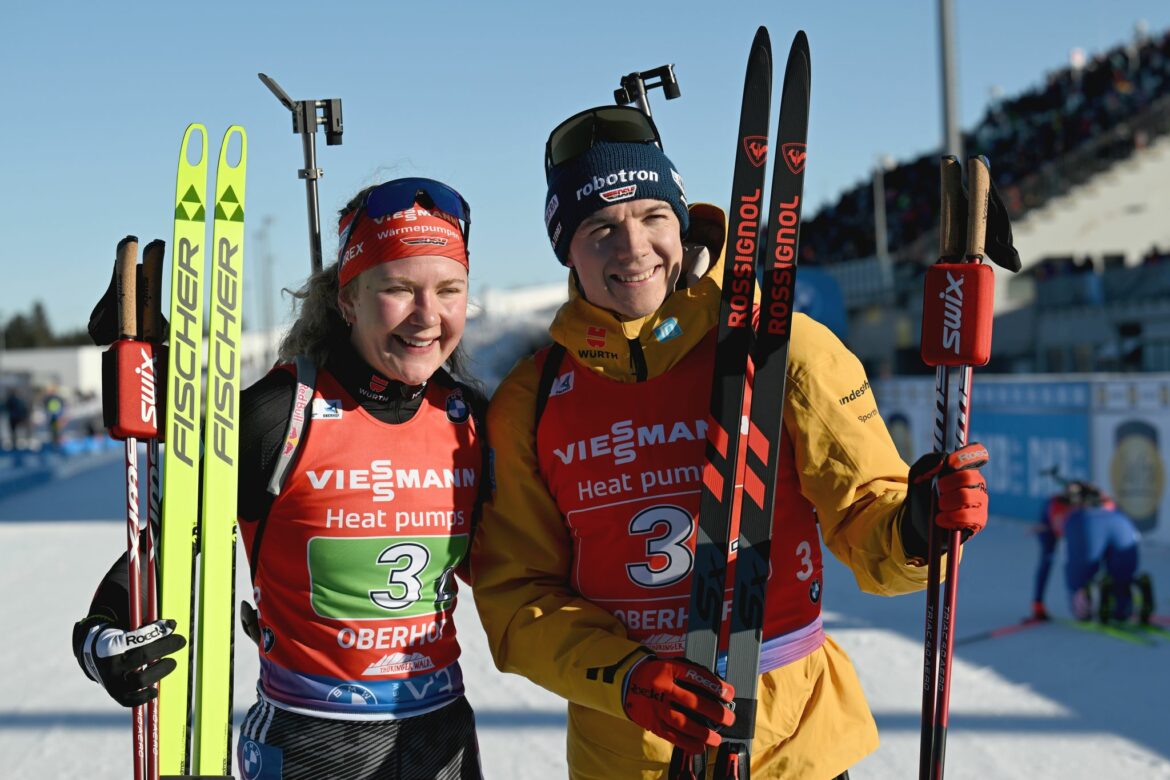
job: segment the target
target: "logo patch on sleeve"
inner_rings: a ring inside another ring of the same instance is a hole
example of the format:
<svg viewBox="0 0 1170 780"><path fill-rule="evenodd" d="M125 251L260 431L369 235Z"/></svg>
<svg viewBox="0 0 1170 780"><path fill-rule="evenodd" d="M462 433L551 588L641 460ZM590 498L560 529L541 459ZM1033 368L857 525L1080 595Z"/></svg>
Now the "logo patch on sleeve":
<svg viewBox="0 0 1170 780"><path fill-rule="evenodd" d="M342 403L340 399L330 399L314 398L312 404L311 419L342 419Z"/></svg>
<svg viewBox="0 0 1170 780"><path fill-rule="evenodd" d="M676 317L670 317L653 329L654 336L659 343L668 341L682 335L682 330Z"/></svg>
<svg viewBox="0 0 1170 780"><path fill-rule="evenodd" d="M559 376L554 382L549 394L550 398L568 393L573 390L575 373L571 371Z"/></svg>

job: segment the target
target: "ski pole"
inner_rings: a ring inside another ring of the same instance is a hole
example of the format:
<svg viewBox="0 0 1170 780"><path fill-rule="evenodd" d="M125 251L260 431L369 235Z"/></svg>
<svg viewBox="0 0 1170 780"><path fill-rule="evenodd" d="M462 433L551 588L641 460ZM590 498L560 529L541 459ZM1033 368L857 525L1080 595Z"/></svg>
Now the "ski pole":
<svg viewBox="0 0 1170 780"><path fill-rule="evenodd" d="M934 741L932 758L933 778L942 778L944 764L946 737L949 716L950 678L952 666L958 579L960 558L959 549L962 542L961 530L954 529L949 532L947 574L941 618L938 682L938 701L935 709L936 737ZM983 265L987 228L988 204L990 193L990 174L986 158L979 156L968 160L968 199L966 263L977 267L972 270L986 269L983 278L990 279L991 267ZM983 365L988 361L967 359L958 367L958 387L957 420L954 429L954 449L960 449L968 444L970 421L970 405L973 365ZM981 329L990 343L991 316L975 319L976 340L980 341Z"/></svg>
<svg viewBox="0 0 1170 780"><path fill-rule="evenodd" d="M926 613L924 635L924 651L920 748L920 780L925 780L933 749L937 672L937 622L939 601L941 538L931 522L928 528L928 579L926 591ZM939 263L953 263L961 260L965 239L965 225L961 218L962 191L961 168L958 159L953 156L944 156L940 163L940 235ZM945 452L946 431L948 423L949 397L948 371L946 365L937 365L935 379L936 401L934 433L934 452ZM930 514L932 519L937 508L932 495Z"/></svg>
<svg viewBox="0 0 1170 780"><path fill-rule="evenodd" d="M163 430L160 425L157 435L147 441L147 516L141 537L145 562L145 588L146 596L143 619L146 624L159 619L158 608L156 538L160 525L161 478L160 469L160 440ZM154 352L154 377L158 377L157 367L165 364L161 343L163 339L162 326L161 295L164 249L164 241L154 240L147 245L143 252L142 274L144 286L141 333L144 340L152 345ZM156 780L159 776L159 736L158 703L157 697L146 703L146 775L148 780ZM156 392L152 393L157 415L160 406L157 388L162 385L156 381L153 385Z"/></svg>
<svg viewBox="0 0 1170 780"><path fill-rule="evenodd" d="M134 630L142 626L142 597L139 540L140 525L137 450L137 439L133 434L124 437L126 489L126 532L129 600L128 609L129 630ZM117 285L119 341L132 345L137 333L136 310L137 239L129 237L119 244L117 258ZM143 780L146 767L146 739L145 704L133 707L133 755L135 780Z"/></svg>
<svg viewBox="0 0 1170 780"><path fill-rule="evenodd" d="M949 413L951 367L958 367L958 395L952 443L956 450L967 445L970 423L970 401L973 366L986 364L990 357L993 283L991 267L984 263L991 181L987 159L981 156L968 160L968 206L966 224L966 250L961 262L944 262L953 246L942 240L944 257L928 270L925 286L922 349L924 361L936 366L937 403L935 439L936 451L945 452L952 425ZM920 777L940 780L943 775L949 714L950 680L952 666L961 530L950 530L946 539L947 577L940 612L931 613L929 592L926 648L937 642L937 651L929 655L926 666L937 664L929 741L929 760L923 765L927 745L920 746ZM953 241L955 210L957 161L952 159L943 161L944 214L940 238L946 233ZM943 545L942 532L934 527L932 506L930 529L930 553L928 583L934 583L934 596L936 600ZM927 708L924 701L924 737Z"/></svg>
<svg viewBox="0 0 1170 780"><path fill-rule="evenodd" d="M258 77L293 115L293 132L301 135L306 166L298 171L298 177L305 179L309 226L310 257L312 272L317 273L323 266L317 179L323 176L323 170L317 167L315 139L318 125L325 125L326 145L340 145L342 141L343 127L341 99L293 101L271 76L259 72Z"/></svg>

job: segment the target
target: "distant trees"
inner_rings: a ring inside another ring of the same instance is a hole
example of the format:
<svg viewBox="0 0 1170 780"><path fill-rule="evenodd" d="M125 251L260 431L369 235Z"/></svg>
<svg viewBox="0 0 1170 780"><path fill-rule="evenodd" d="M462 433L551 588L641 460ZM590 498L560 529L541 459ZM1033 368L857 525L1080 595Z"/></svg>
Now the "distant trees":
<svg viewBox="0 0 1170 780"><path fill-rule="evenodd" d="M40 300L32 302L30 310L26 313L17 313L0 324L0 347L7 349L16 349L82 345L91 344L88 334L83 329L58 335L54 334L43 304Z"/></svg>

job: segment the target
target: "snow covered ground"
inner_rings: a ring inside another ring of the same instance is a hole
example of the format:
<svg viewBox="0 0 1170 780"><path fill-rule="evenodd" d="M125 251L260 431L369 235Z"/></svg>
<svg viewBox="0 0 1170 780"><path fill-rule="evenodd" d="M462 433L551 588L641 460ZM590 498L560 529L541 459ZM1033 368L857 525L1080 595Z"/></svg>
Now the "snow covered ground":
<svg viewBox="0 0 1170 780"><path fill-rule="evenodd" d="M131 742L129 715L82 675L69 651L71 625L85 611L92 589L122 545L117 453L102 465L0 501L0 756L4 757L0 776L13 780L56 778L128 778ZM947 778L1170 778L1170 730L1165 717L1170 700L1170 640L1149 648L1051 623L957 649L947 756ZM853 656L882 734L882 747L851 771L855 780L908 778L916 776L923 598L918 595L888 600L859 594L847 570L827 558L825 599L828 630ZM498 674L488 658L483 636L469 596L457 610L469 696L476 711L487 779L564 777L564 703L519 677ZM1020 524L1000 521L970 544L961 572L957 633L960 638L1018 620L1028 607L1035 543ZM252 700L257 665L246 639L239 639L235 694L237 722ZM1170 597L1170 548L1144 547L1143 564ZM1049 607L1057 614L1068 614L1055 580L1050 589ZM245 567L240 566L239 593L247 593Z"/></svg>

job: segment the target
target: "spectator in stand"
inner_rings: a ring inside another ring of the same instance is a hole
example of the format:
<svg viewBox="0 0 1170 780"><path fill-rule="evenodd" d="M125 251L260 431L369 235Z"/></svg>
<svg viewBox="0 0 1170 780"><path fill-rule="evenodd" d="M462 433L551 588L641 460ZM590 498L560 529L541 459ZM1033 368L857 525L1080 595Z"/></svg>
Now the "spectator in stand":
<svg viewBox="0 0 1170 780"><path fill-rule="evenodd" d="M1059 166L1041 182L1031 176L1040 169L1097 141L1088 157L1077 162L1078 173L1091 170L1096 159L1105 164L1125 156L1148 141L1140 127L1107 135L1143 112L1167 92L1170 81L1170 33L1154 37L1140 32L1133 41L1048 75L1043 85L1012 98L992 101L985 117L964 141L968 152L985 154L996 163L995 178L1012 213L1039 205L1070 184L1062 180ZM868 181L849 191L806 223L800 237L809 257L826 264L875 255L872 188ZM915 242L937 226L937 167L934 153L887 172L886 189L889 250L894 254L915 254Z"/></svg>

